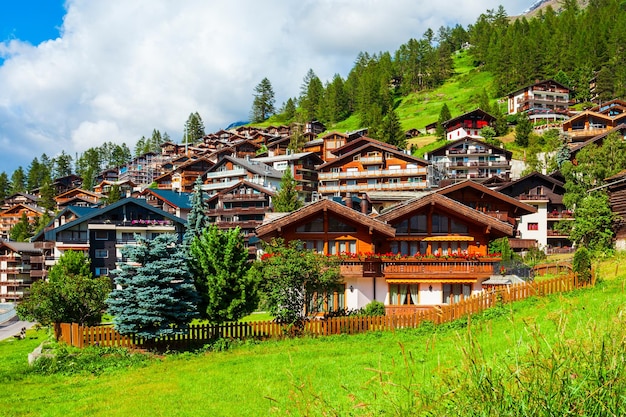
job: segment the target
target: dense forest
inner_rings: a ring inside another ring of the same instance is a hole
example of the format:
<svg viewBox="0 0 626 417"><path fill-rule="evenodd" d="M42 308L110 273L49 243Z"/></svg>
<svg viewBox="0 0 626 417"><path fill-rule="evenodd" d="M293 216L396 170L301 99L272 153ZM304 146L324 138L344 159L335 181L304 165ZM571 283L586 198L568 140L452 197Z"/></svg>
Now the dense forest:
<svg viewBox="0 0 626 417"><path fill-rule="evenodd" d="M360 125L367 126L372 137L402 146L404 137L395 109L401 101L420 91L432 89L442 84L453 75L453 54L461 49L467 49L476 67L492 73L496 81L494 90L476 94L488 94L487 100L497 98L540 79L552 78L572 88L577 101L582 104L590 100L589 81L596 80L596 92L601 100L626 97L626 68L623 64L626 57L626 0L591 0L586 8L580 8L576 0L563 0L558 11L548 7L532 18L510 18L502 7L482 13L474 23L468 26L440 27L436 32L429 28L421 37L409 39L394 52L359 53L351 70L345 79L337 73L331 80L322 82L311 68L305 75L299 92L275 110L271 81L265 78L257 87L251 115L253 122L291 123L318 120L329 126L351 117L356 117ZM139 138L133 152L126 145L108 142L73 157L63 152L52 159L44 154L34 159L25 171L21 166L10 176L0 172L0 200L16 192L31 191L40 188L45 192L54 178L74 173L84 178L84 188L90 188L96 174L104 169L121 165L147 151L159 151L160 144L171 139L154 128L151 136ZM185 123L185 135L179 142L193 142L204 136L204 127L199 113L192 113Z"/></svg>

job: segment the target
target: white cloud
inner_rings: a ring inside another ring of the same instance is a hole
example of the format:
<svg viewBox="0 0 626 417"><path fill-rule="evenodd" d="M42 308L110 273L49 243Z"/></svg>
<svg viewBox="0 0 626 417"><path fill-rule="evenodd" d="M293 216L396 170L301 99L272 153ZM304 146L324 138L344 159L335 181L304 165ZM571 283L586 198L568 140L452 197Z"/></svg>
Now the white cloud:
<svg viewBox="0 0 626 417"><path fill-rule="evenodd" d="M187 0L181 3L162 0L109 1L69 0L60 38L33 46L15 39L0 45L0 55L6 59L0 69L0 143L4 145L0 161L0 171L12 172L18 165L26 166L43 152L51 156L64 150L71 155L106 141L125 142L132 148L138 137L150 135L154 128L168 132L174 140L180 140L184 123L191 112L199 111L209 132L217 130L236 120L247 119L251 105L253 89L265 77L272 81L278 106L289 97L297 95L306 72L311 67L324 82L337 73L346 76L359 52L394 51L411 37L419 38L429 27L436 31L440 25L472 24L480 13L501 3L510 3L514 14L525 8L517 1L484 0L480 1L418 2L407 0L318 0L220 1Z"/></svg>

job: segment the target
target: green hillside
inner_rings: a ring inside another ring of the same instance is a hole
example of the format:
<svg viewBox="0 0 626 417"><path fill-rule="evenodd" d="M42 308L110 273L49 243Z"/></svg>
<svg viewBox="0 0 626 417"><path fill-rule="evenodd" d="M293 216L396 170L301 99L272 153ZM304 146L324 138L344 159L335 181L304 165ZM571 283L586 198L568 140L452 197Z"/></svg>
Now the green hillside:
<svg viewBox="0 0 626 417"><path fill-rule="evenodd" d="M86 350L79 355L73 350L60 362L50 362L37 372L28 367L25 356L45 338L45 331L29 332L26 340L0 342L0 381L8 388L0 398L0 408L5 416L125 416L129 415L224 416L296 415L361 416L385 415L398 416L420 416L582 415L593 416L624 415L626 404L626 329L625 256L621 255L604 261L598 269L602 282L593 288L547 297L535 298L489 310L472 318L437 327L427 325L415 330L370 333L361 335L294 339L253 343L234 344L225 352L175 354L143 360L112 350ZM230 343L224 342L218 347L227 348Z"/></svg>

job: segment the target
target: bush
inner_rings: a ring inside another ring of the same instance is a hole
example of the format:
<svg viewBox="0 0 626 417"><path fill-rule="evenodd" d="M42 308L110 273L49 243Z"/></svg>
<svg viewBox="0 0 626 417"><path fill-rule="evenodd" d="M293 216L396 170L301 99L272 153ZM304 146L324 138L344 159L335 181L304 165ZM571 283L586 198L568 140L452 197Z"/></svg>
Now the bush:
<svg viewBox="0 0 626 417"><path fill-rule="evenodd" d="M586 283L591 281L591 257L589 251L584 247L579 247L576 251L574 256L573 263L573 270L577 275L580 282Z"/></svg>
<svg viewBox="0 0 626 417"><path fill-rule="evenodd" d="M363 314L367 316L384 316L385 314L385 307L383 303L379 301L374 300L366 305L363 311Z"/></svg>

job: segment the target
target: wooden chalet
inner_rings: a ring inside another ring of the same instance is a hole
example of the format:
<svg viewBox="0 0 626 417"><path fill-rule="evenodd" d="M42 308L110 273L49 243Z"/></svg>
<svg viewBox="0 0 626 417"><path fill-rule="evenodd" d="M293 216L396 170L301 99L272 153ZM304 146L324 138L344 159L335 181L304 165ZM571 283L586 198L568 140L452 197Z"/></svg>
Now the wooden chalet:
<svg viewBox="0 0 626 417"><path fill-rule="evenodd" d="M318 191L318 175L317 166L323 165L324 161L315 153L311 152L294 153L288 152L282 155L267 157L259 157L254 159L272 167L277 171L283 173L288 169L297 183L296 188L300 196L306 201L311 201L312 195Z"/></svg>
<svg viewBox="0 0 626 417"><path fill-rule="evenodd" d="M203 177L204 175L214 164L208 157L200 157L196 158L191 158L181 164L174 167L173 170L156 178L155 181L159 189L167 189L178 192L189 193L193 191L194 184L198 177Z"/></svg>
<svg viewBox="0 0 626 417"><path fill-rule="evenodd" d="M373 191L396 191L419 190L429 188L428 175L428 162L392 148L368 141L365 145L351 151L318 167L319 188L318 190L321 195L340 195L344 196L348 193L357 193Z"/></svg>
<svg viewBox="0 0 626 417"><path fill-rule="evenodd" d="M21 300L31 287L33 283L45 277L44 258L42 250L36 247L34 243L0 241L0 303L15 302Z"/></svg>
<svg viewBox="0 0 626 417"><path fill-rule="evenodd" d="M112 188L116 186L120 189L120 195L123 197L130 197L137 187L135 183L129 179L125 180L112 181L104 180L94 186L94 192L98 194L108 196Z"/></svg>
<svg viewBox="0 0 626 417"><path fill-rule="evenodd" d="M73 189L78 188L82 186L83 179L79 176L75 174L71 174L66 176L61 177L54 180L52 185L55 191L55 194L58 195L66 192Z"/></svg>
<svg viewBox="0 0 626 417"><path fill-rule="evenodd" d="M161 144L161 155L168 157L169 159L174 158L181 155L184 155L186 151L186 144L179 144L168 141Z"/></svg>
<svg viewBox="0 0 626 417"><path fill-rule="evenodd" d="M481 139L466 136L456 140L448 142L424 156L441 175L442 180L460 181L468 179L481 182L496 176L509 179L511 172L511 166L512 152L490 144Z"/></svg>
<svg viewBox="0 0 626 417"><path fill-rule="evenodd" d="M237 184L242 180L257 184L272 190L278 189L283 174L270 166L254 159L240 159L229 156L225 156L209 169L203 177L204 181L203 190L212 195L222 190L227 189Z"/></svg>
<svg viewBox="0 0 626 417"><path fill-rule="evenodd" d="M566 208L563 202L563 197L565 193L564 183L553 177L534 172L499 188L496 190L534 207L537 212L521 216L518 228L518 238L536 240L539 248L549 253L570 252L572 248L572 243L567 233L559 231L555 226L561 221L573 221L574 217L572 212Z"/></svg>
<svg viewBox="0 0 626 417"><path fill-rule="evenodd" d="M577 160L577 155L581 150L590 145L594 144L599 147L602 146L606 137L613 133L617 133L622 139L626 138L626 123L623 123L599 135L593 137L581 143L573 143L570 149L570 153L569 158L575 165Z"/></svg>
<svg viewBox="0 0 626 417"><path fill-rule="evenodd" d="M480 109L476 109L441 123L446 132L446 136L447 140L457 140L466 137L481 138L480 131L483 127L492 126L495 122L496 118L490 114Z"/></svg>
<svg viewBox="0 0 626 417"><path fill-rule="evenodd" d="M337 301L327 307L353 309L363 307L374 299L385 303L388 314L408 313L442 304L453 303L482 290L481 283L493 275L499 258L487 256L487 246L491 240L513 234L514 226L439 194L430 193L425 196L407 201L374 218L330 199L323 199L307 205L296 211L277 217L268 218L266 222L257 228L257 235L264 241L278 236L288 241L297 239L305 243L307 248L330 256L334 255L340 257L343 286L327 297Z"/></svg>
<svg viewBox="0 0 626 417"><path fill-rule="evenodd" d="M571 90L567 87L553 80L544 80L521 88L508 94L508 114L514 114L523 113L527 114L530 120L534 122L536 121L559 122L569 117L569 107Z"/></svg>
<svg viewBox="0 0 626 417"><path fill-rule="evenodd" d="M58 195L55 198L56 205L58 210L62 210L64 208L70 206L93 207L100 205L107 196L94 192L78 188L74 188Z"/></svg>
<svg viewBox="0 0 626 417"><path fill-rule="evenodd" d="M348 135L337 132L331 132L319 138L312 134L308 142L306 142L303 148L303 152L313 152L318 154L326 163L336 158L336 156L333 152L334 150L343 147L348 141Z"/></svg>
<svg viewBox="0 0 626 417"><path fill-rule="evenodd" d="M38 201L38 197L36 195L28 193L15 193L5 198L2 205L2 210L7 210L14 206L21 204L32 205L37 205Z"/></svg>
<svg viewBox="0 0 626 417"><path fill-rule="evenodd" d="M617 111L621 106L616 106L609 107L602 112L603 107L598 106L575 115L563 122L562 127L563 133L567 136L569 141L574 142L583 142L597 136L608 132L620 125L626 123L626 113Z"/></svg>
<svg viewBox="0 0 626 417"><path fill-rule="evenodd" d="M152 206L171 214L182 219L186 220L188 215L191 210L191 193L174 191L169 189L161 189L145 188L139 195L140 198L145 198L146 202Z"/></svg>
<svg viewBox="0 0 626 417"><path fill-rule="evenodd" d="M36 205L32 205L23 203L19 203L0 213L0 239L9 240L11 230L21 219L24 213L30 224L36 224L39 218L46 213L45 209Z"/></svg>

